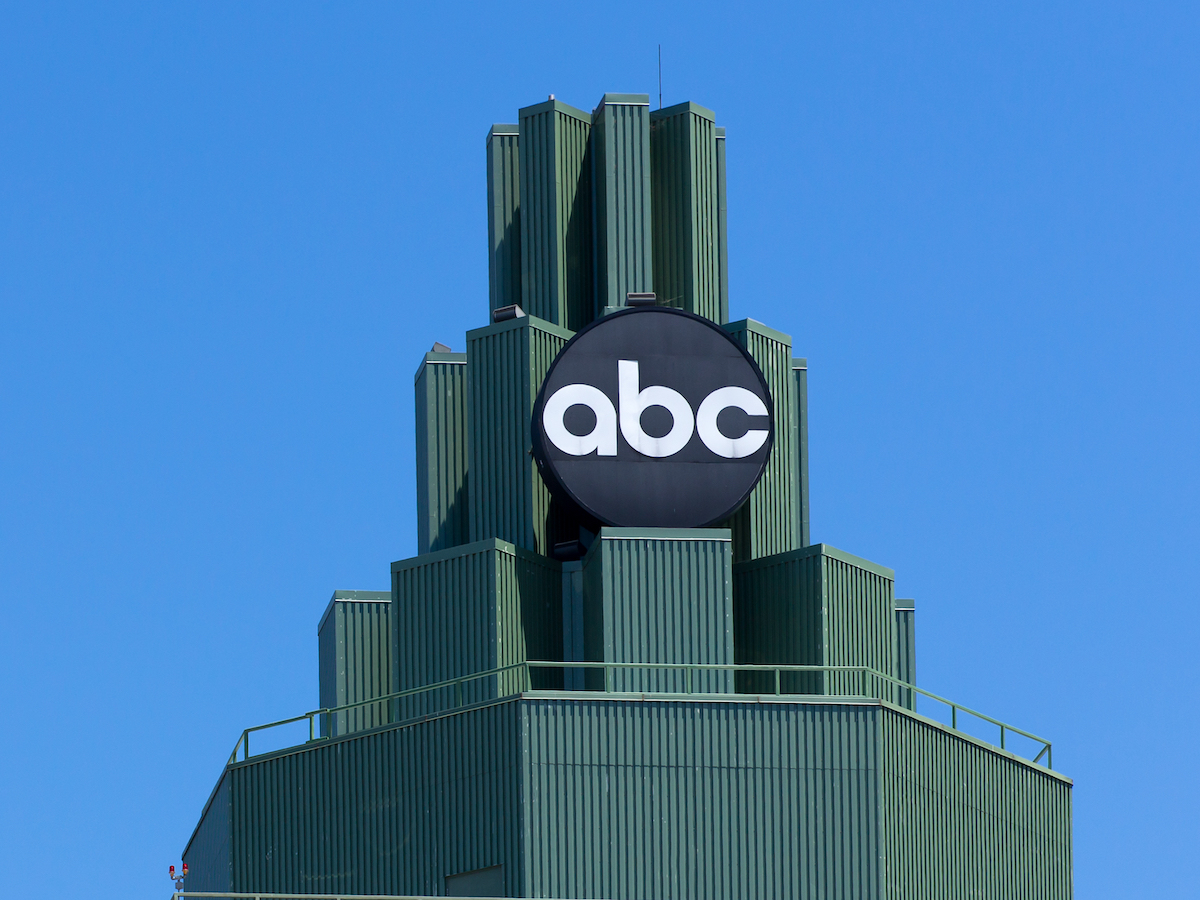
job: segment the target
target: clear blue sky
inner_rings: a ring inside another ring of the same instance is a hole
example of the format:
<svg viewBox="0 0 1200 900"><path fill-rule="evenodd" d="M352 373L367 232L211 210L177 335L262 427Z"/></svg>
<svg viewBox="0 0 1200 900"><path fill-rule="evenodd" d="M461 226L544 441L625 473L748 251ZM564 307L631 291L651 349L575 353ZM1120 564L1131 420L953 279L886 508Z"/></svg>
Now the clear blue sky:
<svg viewBox="0 0 1200 900"><path fill-rule="evenodd" d="M1055 741L1055 766L1075 779L1076 886L1081 899L1194 896L1198 834L1197 689L1200 398L1200 15L1192 4L1005 4L923 3L722 4L482 5L4 4L0 9L0 646L5 739L0 744L0 882L9 896L56 897L81 884L93 898L159 897L240 729L317 705L316 623L333 589L387 589L389 562L415 553L412 371L435 339L462 350L465 330L486 323L484 133L549 93L589 110L604 91L656 92L656 45L663 43L663 101L704 103L728 129L731 310L790 333L810 366L813 537L896 569L898 594L917 598L920 683Z"/></svg>

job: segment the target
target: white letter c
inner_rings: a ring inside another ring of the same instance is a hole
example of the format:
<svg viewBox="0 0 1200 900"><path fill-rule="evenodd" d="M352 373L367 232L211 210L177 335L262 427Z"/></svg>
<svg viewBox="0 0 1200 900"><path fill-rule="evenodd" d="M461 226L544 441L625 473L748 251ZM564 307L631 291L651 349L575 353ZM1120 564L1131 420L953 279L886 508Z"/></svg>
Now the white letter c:
<svg viewBox="0 0 1200 900"><path fill-rule="evenodd" d="M741 458L751 455L764 445L769 433L766 429L751 429L739 438L728 438L717 427L717 417L725 408L738 407L751 416L768 416L768 411L760 397L745 388L733 386L726 386L713 391L701 404L696 416L697 431L706 447L719 456L731 459Z"/></svg>

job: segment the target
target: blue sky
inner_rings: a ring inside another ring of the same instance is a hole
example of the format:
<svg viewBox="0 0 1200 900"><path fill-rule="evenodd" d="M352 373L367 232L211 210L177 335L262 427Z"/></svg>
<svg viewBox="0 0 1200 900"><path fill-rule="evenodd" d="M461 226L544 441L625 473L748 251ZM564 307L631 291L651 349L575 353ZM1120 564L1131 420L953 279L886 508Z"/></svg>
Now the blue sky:
<svg viewBox="0 0 1200 900"><path fill-rule="evenodd" d="M333 589L387 589L389 562L415 553L412 371L435 339L462 350L465 331L487 320L484 133L549 94L589 110L604 91L656 92L656 45L663 44L663 102L699 101L728 129L731 312L788 332L810 364L812 537L896 569L898 594L918 600L918 680L928 688L1054 740L1056 767L1075 779L1076 888L1081 898L1185 896L1195 891L1197 687L1200 400L1200 14L1189 4L893 4L613 4L600 7L296 4L0 5L0 644L7 738L0 745L0 881L14 897L55 897L83 882L95 898L166 895L166 866L177 859L240 729L317 706L316 625Z"/></svg>

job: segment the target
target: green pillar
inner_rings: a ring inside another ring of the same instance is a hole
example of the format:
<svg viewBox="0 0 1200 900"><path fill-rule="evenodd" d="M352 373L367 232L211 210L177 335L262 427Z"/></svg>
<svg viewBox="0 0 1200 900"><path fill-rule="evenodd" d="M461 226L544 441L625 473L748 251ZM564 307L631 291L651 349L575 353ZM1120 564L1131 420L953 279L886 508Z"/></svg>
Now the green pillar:
<svg viewBox="0 0 1200 900"><path fill-rule="evenodd" d="M495 124L490 129L487 138L487 183L489 262L489 306L491 310L522 302L521 283L521 270L519 126L515 124Z"/></svg>
<svg viewBox="0 0 1200 900"><path fill-rule="evenodd" d="M654 280L660 303L692 312L722 324L728 320L727 300L722 304L721 216L723 141L718 142L714 112L691 102L651 112L652 206L653 212Z"/></svg>
<svg viewBox="0 0 1200 900"><path fill-rule="evenodd" d="M792 359L795 412L793 423L796 470L795 482L797 490L796 508L798 520L800 546L807 546L811 543L810 530L810 507L808 429L807 378L807 360L803 358Z"/></svg>
<svg viewBox="0 0 1200 900"><path fill-rule="evenodd" d="M841 666L865 666L889 676L898 671L894 571L821 543L798 550L733 565L735 656L738 664ZM864 686L860 672L822 674L792 673L782 676L783 693L860 694ZM738 673L738 690L749 692L774 692L773 674ZM884 698L900 699L887 684L866 684L868 690L882 690Z"/></svg>
<svg viewBox="0 0 1200 900"><path fill-rule="evenodd" d="M744 347L762 370L772 396L775 421L774 445L763 475L746 502L727 522L733 533L733 552L735 561L747 560L789 551L801 546L796 511L797 496L796 473L794 379L790 336L749 319L725 325L726 330Z"/></svg>
<svg viewBox="0 0 1200 900"><path fill-rule="evenodd" d="M467 511L468 499L467 396L466 353L431 352L426 354L414 377L416 435L418 553L425 553L463 544L469 540Z"/></svg>
<svg viewBox="0 0 1200 900"><path fill-rule="evenodd" d="M605 93L593 114L593 143L595 182L596 284L596 316L602 315L607 309L625 307L627 294L653 291L651 191L651 126L648 95Z"/></svg>
<svg viewBox="0 0 1200 900"><path fill-rule="evenodd" d="M532 412L534 401L552 361L572 335L570 331L535 317L521 317L470 331L467 335L470 492L470 541L498 538L549 557L556 542L578 539L578 525L543 483L532 455Z"/></svg>
<svg viewBox="0 0 1200 900"><path fill-rule="evenodd" d="M399 691L508 666L528 660L562 660L561 564L503 541L492 539L392 563L392 685ZM459 698L463 704L508 695L530 686L521 670L464 683L458 694L451 688L399 700L392 715L396 721L455 705ZM534 687L555 688L563 684L562 669L545 669L532 675Z"/></svg>
<svg viewBox="0 0 1200 900"><path fill-rule="evenodd" d="M387 592L340 590L334 592L318 627L319 673L319 701L321 708L328 709L349 705L391 693L392 664L391 659L391 594ZM320 717L319 725L321 736L331 737L376 727L390 721L387 701L381 701Z"/></svg>
<svg viewBox="0 0 1200 900"><path fill-rule="evenodd" d="M724 127L717 127L715 131L717 170L718 222L718 258L720 270L720 323L729 321L729 292L728 269L726 166L726 131Z"/></svg>
<svg viewBox="0 0 1200 900"><path fill-rule="evenodd" d="M520 201L521 305L527 314L575 331L592 319L593 304L590 115L554 99L520 110Z"/></svg>
<svg viewBox="0 0 1200 900"><path fill-rule="evenodd" d="M727 665L733 662L732 589L730 535L726 529L645 529L604 527L594 541L582 563L582 616L584 660L611 662ZM603 669L586 669L584 679L588 689L622 691L693 691L728 693L734 683L728 672L630 669L611 669L606 680Z"/></svg>

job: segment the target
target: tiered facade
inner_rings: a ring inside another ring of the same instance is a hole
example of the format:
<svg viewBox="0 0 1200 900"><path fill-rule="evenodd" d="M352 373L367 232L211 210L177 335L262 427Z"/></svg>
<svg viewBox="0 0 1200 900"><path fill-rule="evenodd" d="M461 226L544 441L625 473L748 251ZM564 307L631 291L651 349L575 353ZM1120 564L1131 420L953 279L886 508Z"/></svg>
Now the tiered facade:
<svg viewBox="0 0 1200 900"><path fill-rule="evenodd" d="M1065 898L1071 896L1071 782L1044 766L916 714L914 604L894 598L893 571L808 539L807 367L788 335L749 319L729 323L724 134L711 111L690 102L652 112L646 95L606 94L590 114L553 99L521 110L518 124L492 126L487 137L490 324L467 333L464 354L436 347L415 375L419 554L393 564L391 593L336 592L320 628L321 706L354 708L318 717L321 735L297 748L230 760L185 853L193 890L584 898ZM774 398L775 444L764 475L742 508L718 527L677 530L597 527L543 483L532 455L531 415L542 380L558 352L578 329L647 293L723 326L758 362ZM750 665L811 667L805 670L736 669Z"/></svg>

